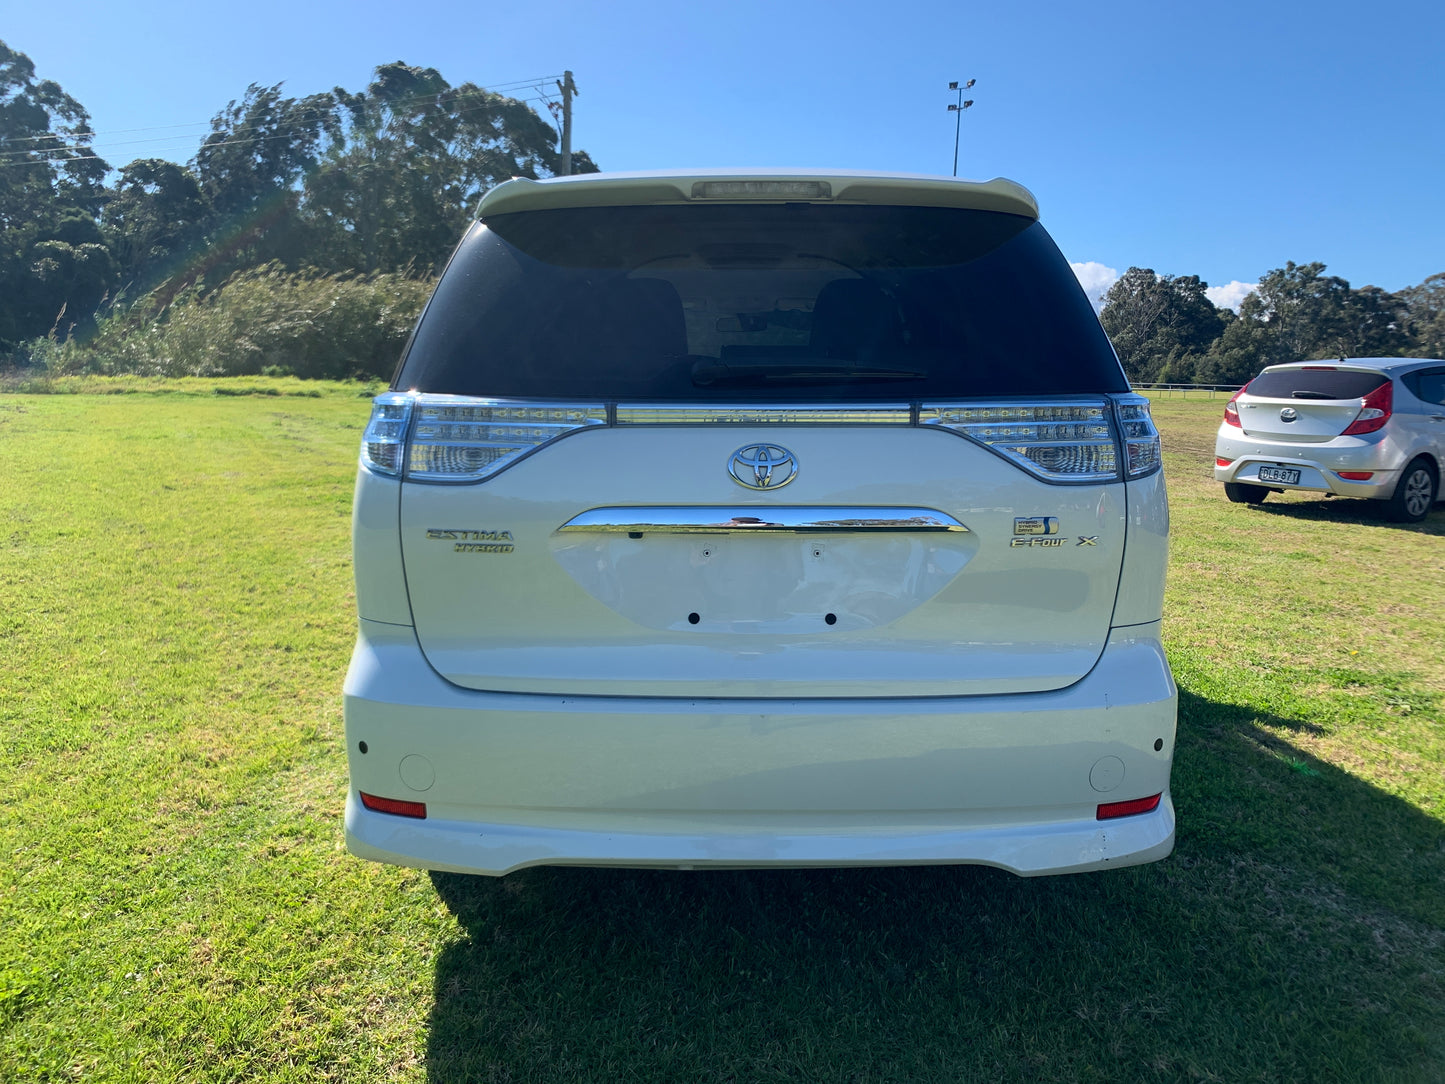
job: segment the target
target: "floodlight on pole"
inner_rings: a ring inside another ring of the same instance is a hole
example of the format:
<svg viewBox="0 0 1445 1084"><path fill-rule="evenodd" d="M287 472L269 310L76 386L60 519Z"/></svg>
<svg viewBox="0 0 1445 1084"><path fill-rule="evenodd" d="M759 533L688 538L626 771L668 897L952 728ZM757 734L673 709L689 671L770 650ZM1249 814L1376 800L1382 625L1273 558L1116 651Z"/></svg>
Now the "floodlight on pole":
<svg viewBox="0 0 1445 1084"><path fill-rule="evenodd" d="M957 104L948 104L948 111L956 112L955 148L953 166L953 176L957 177L957 172L961 119L963 111L975 104L972 99L964 100L962 96L965 90L973 87L977 79L969 79L961 84L957 81L950 81L948 90L957 91L958 99Z"/></svg>

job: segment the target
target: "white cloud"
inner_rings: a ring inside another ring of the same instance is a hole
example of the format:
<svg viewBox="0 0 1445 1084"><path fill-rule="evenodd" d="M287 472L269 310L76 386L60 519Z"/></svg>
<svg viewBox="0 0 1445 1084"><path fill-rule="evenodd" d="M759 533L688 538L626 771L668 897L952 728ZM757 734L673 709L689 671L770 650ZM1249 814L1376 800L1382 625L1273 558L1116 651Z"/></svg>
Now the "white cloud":
<svg viewBox="0 0 1445 1084"><path fill-rule="evenodd" d="M1214 286L1206 288L1205 293L1208 299L1218 308L1226 308L1238 312L1245 297L1258 289L1257 284L1243 282L1236 280L1222 286Z"/></svg>
<svg viewBox="0 0 1445 1084"><path fill-rule="evenodd" d="M1094 261L1071 262L1070 266L1084 290L1096 312L1102 309L1104 295L1119 277L1117 270Z"/></svg>

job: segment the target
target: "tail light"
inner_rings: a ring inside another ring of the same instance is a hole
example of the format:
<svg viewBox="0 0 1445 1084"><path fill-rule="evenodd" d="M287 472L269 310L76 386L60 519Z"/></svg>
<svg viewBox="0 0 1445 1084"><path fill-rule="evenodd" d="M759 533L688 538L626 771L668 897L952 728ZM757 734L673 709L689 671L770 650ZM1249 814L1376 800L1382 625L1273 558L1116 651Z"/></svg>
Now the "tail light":
<svg viewBox="0 0 1445 1084"><path fill-rule="evenodd" d="M581 429L610 424L605 404L540 403L431 394L389 392L376 397L362 441L362 465L378 473L431 482L476 482L486 479L539 448ZM919 425L942 427L994 450L1042 480L1054 483L1093 483L1142 478L1161 468L1160 436L1152 420L1148 399L1128 394L1109 400L924 406L918 412ZM878 412L877 424L908 424L909 410L903 407ZM617 422L636 420L619 408ZM701 412L710 418L718 416L720 407ZM673 410L660 415L659 424L678 412ZM785 412L796 423L797 410Z"/></svg>
<svg viewBox="0 0 1445 1084"><path fill-rule="evenodd" d="M1344 430L1342 435L1362 435L1378 431L1385 426L1393 412L1393 381L1387 380L1363 398L1361 411L1350 425Z"/></svg>
<svg viewBox="0 0 1445 1084"><path fill-rule="evenodd" d="M530 452L577 429L606 423L606 406L524 403L435 395L417 396L416 418L408 450L406 477L436 481L475 482L489 477Z"/></svg>
<svg viewBox="0 0 1445 1084"><path fill-rule="evenodd" d="M1097 482L1118 480L1118 457L1108 411L1102 402L1087 403L926 406L920 411L920 424L940 426L993 449L1042 480L1056 482Z"/></svg>
<svg viewBox="0 0 1445 1084"><path fill-rule="evenodd" d="M1042 480L1057 483L1093 483L1119 480L1120 470L1116 429L1124 452L1123 477L1140 478L1157 470L1160 464L1159 434L1153 423L1146 397L1121 395L1111 406L1098 402L1058 403L1020 403L977 405L926 405L919 411L919 424L940 426L992 449Z"/></svg>
<svg viewBox="0 0 1445 1084"><path fill-rule="evenodd" d="M377 473L397 476L402 472L405 443L414 397L404 393L385 393L374 398L371 416L362 438L361 457L363 465Z"/></svg>
<svg viewBox="0 0 1445 1084"><path fill-rule="evenodd" d="M372 416L363 437L362 458L365 465L378 473L403 474L409 479L443 482L475 482L488 478L534 450L580 428L606 424L606 407L599 404L586 405L514 402L442 395L387 393L374 399Z"/></svg>
<svg viewBox="0 0 1445 1084"><path fill-rule="evenodd" d="M1247 390L1248 384L1235 392L1226 405L1224 411L1224 422L1231 426L1242 428L1242 423L1236 405L1236 400Z"/></svg>
<svg viewBox="0 0 1445 1084"><path fill-rule="evenodd" d="M1152 421L1150 404L1147 398L1139 396L1115 399L1125 456L1125 478L1136 478L1146 476L1161 466L1160 434Z"/></svg>

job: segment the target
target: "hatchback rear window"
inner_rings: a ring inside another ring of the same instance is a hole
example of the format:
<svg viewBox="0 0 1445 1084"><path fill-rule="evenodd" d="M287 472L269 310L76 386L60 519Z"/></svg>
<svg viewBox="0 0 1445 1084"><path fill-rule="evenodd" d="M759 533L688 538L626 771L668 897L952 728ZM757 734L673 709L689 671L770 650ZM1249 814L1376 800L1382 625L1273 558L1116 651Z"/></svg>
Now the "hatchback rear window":
<svg viewBox="0 0 1445 1084"><path fill-rule="evenodd" d="M881 401L1117 392L1129 390L1117 360L1070 268L1043 228L1030 218L995 212L941 208L788 204L553 209L494 216L470 230L444 275L393 385L400 389L492 397L697 402L746 399L789 401Z"/></svg>
<svg viewBox="0 0 1445 1084"><path fill-rule="evenodd" d="M1287 369L1274 371L1266 371L1249 383L1247 394L1263 398L1341 400L1362 398L1387 381L1388 377L1382 373L1331 369Z"/></svg>

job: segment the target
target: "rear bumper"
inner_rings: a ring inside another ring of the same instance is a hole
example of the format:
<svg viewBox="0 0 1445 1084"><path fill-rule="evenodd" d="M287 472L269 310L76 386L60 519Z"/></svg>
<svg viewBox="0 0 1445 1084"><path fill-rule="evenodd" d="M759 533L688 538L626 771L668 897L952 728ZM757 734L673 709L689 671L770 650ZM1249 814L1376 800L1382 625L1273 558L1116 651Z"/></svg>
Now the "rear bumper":
<svg viewBox="0 0 1445 1084"><path fill-rule="evenodd" d="M450 685L427 666L410 627L364 621L344 690L351 787L346 810L346 845L359 857L407 866L498 875L531 865L670 867L779 867L975 863L1029 875L1086 871L1158 860L1173 849L1174 814L1169 792L1177 696L1154 623L1115 629L1095 669L1067 690L1006 696L898 699L730 700L537 696L479 692ZM358 801L358 792L427 804L426 820L372 812ZM1097 805L1163 794L1155 812L1098 822Z"/></svg>
<svg viewBox="0 0 1445 1084"><path fill-rule="evenodd" d="M1369 481L1355 481L1343 478L1336 472L1305 460L1283 457L1252 458L1246 457L1235 461L1227 467L1215 466L1214 473L1216 481L1258 485L1281 491L1326 492L1341 496L1382 499L1391 497L1398 482L1400 470L1375 471ZM1258 470L1262 466L1300 469L1300 481L1296 484L1260 480Z"/></svg>
<svg viewBox="0 0 1445 1084"><path fill-rule="evenodd" d="M1326 492L1341 496L1386 499L1392 496L1407 458L1402 448L1386 435L1371 434L1364 437L1339 437L1327 442L1306 444L1264 440L1241 435L1239 430L1222 425L1216 439L1216 459L1230 460L1227 466L1215 465L1214 476L1217 482L1259 485L1279 491ZM1296 484L1259 480L1259 467L1280 467L1300 470L1300 481ZM1340 478L1340 471L1354 472L1371 471L1373 475L1367 482Z"/></svg>

